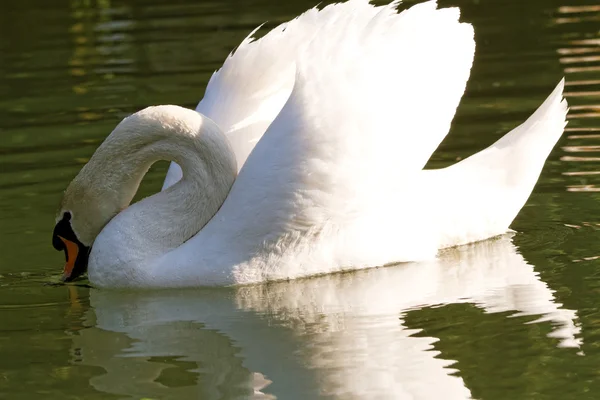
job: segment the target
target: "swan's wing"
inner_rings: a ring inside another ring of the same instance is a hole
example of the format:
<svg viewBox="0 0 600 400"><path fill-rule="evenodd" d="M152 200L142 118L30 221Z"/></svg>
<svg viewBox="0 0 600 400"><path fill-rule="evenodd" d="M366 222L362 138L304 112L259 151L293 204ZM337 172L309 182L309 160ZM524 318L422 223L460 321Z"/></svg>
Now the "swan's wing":
<svg viewBox="0 0 600 400"><path fill-rule="evenodd" d="M220 211L207 226L207 232L219 224L238 233L237 237L248 242L248 249L256 248L258 242L280 241L284 237L306 237L308 230L334 229L345 233L362 230L362 234L383 229L380 223L393 218L397 225L400 212L409 213L402 204L390 205L391 194L397 201L399 192L411 193L402 183L417 175L449 129L451 120L464 90L472 62L474 47L472 26L458 22L459 9L436 9L435 1L419 4L399 14L395 10L396 3L375 9L370 15L352 11L352 6L366 3L356 0L345 4L328 6L324 9L346 6L346 11L317 27L315 37L299 57L295 84L288 101L249 156Z"/></svg>
<svg viewBox="0 0 600 400"><path fill-rule="evenodd" d="M512 222L529 197L541 173L547 158L564 131L568 109L567 101L562 97L565 83L563 79L544 102L525 122L502 137L491 146L445 169L422 171L419 183L423 190L430 190L430 198L434 199L431 208L436 210L438 216L437 221L440 231L445 233L441 238L440 247L454 246L483 239L506 232Z"/></svg>
<svg viewBox="0 0 600 400"><path fill-rule="evenodd" d="M226 60L221 68L212 75L203 98L198 105L196 110L216 122L228 138L236 157L239 169L241 169L251 151L280 111L290 95L295 81L296 63L298 56L308 45L317 33L316 27L332 21L350 12L361 14L363 18L370 18L377 10L365 0L355 0L344 4L320 10L313 8L294 19L278 26L258 40L253 40L254 30ZM164 189L181 179L181 169L173 162L166 177Z"/></svg>
<svg viewBox="0 0 600 400"><path fill-rule="evenodd" d="M458 9L438 11L434 1L414 7L402 18L393 11L398 1L386 7L374 7L364 0L352 0L346 3L333 5L320 10L313 8L295 19L279 26L257 41L247 38L212 77L197 110L215 121L227 135L236 154L240 168L256 143L281 110L292 91L296 62L304 63L304 76L315 91L304 96L313 99L319 94L319 103L308 112L319 116L325 110L337 125L336 111L346 112L352 109L375 110L364 123L378 122L388 132L393 131L400 140L411 143L410 158L423 165L446 134L469 75L474 49L471 26L458 23ZM364 100L333 105L331 101L339 102L346 93ZM357 83L363 86L356 89L353 75L361 75ZM330 80L339 84L337 88L330 87ZM348 62L357 63L350 69ZM328 65L332 57L335 65ZM392 111L393 118L385 111ZM314 115L305 115L312 120ZM312 82L315 77L320 83Z"/></svg>
<svg viewBox="0 0 600 400"><path fill-rule="evenodd" d="M256 178L304 168L297 184L307 185L305 173L323 173L320 182L328 182L330 187L348 186L350 193L374 186L377 180L393 181L422 169L432 153L446 135L467 81L474 53L473 31L471 25L458 23L459 12L457 8L437 10L435 2L426 2L397 15L394 2L388 6L375 8L376 14L367 16L351 10L318 26L315 37L299 57L295 86L286 104L259 143L260 154L248 160L248 176ZM360 4L364 2L357 0L348 4Z"/></svg>

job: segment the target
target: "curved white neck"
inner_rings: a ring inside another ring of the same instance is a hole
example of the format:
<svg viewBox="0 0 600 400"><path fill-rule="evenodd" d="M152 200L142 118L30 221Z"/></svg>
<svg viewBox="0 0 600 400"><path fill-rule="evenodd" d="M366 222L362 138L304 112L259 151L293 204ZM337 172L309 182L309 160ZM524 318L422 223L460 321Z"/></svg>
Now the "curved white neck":
<svg viewBox="0 0 600 400"><path fill-rule="evenodd" d="M120 268L122 273L131 274L127 269L135 264L138 268L142 268L142 264L179 246L199 231L215 214L227 196L236 176L237 170L235 157L226 139L214 122L194 111L172 106L159 106L146 109L124 120L99 148L80 174L86 182L91 182L90 189L100 187L101 193L96 193L95 197L105 199L105 212L113 214L124 208L102 231L95 240L90 258L90 273L94 272L94 265L101 265L103 271L114 265L113 274ZM160 160L174 161L181 166L184 178L171 187L126 208L135 194L143 177L153 163Z"/></svg>

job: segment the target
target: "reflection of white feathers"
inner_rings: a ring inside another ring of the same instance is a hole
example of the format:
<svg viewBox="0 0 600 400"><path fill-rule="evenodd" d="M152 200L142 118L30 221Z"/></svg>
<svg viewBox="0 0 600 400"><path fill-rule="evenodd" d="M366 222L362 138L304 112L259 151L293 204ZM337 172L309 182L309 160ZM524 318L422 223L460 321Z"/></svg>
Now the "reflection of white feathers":
<svg viewBox="0 0 600 400"><path fill-rule="evenodd" d="M159 387L140 384L136 379L151 379L148 372L132 379L131 371L154 371L152 376L158 376L169 364L148 361L150 357L171 356L198 366L200 374L198 385L178 389L181 397L201 394L207 398L218 398L226 386L251 388L258 381L250 371L258 371L274 382L263 390L286 399L315 398L318 393L336 398L421 399L470 399L470 392L461 378L453 375L453 361L432 349L437 337L412 336L419 331L407 327L403 319L405 312L428 306L456 303L471 303L489 312L515 311L515 315L541 316L538 321L549 321L554 327L550 336L558 338L560 346L577 346L579 329L575 324L573 311L562 309L554 302L552 292L518 253L506 235L496 239L446 251L439 260L423 264L412 264L283 282L227 289L147 292L92 291L90 319L95 317L97 327L80 331L75 346L81 348L83 364L104 367L108 375L96 377L91 382L96 389L120 395L153 396L163 393ZM507 329L516 322L506 319Z"/></svg>

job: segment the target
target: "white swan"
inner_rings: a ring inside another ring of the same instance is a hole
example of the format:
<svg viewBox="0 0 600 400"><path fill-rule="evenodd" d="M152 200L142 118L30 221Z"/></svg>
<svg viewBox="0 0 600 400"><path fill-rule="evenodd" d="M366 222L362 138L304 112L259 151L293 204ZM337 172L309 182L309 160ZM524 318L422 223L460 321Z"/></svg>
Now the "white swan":
<svg viewBox="0 0 600 400"><path fill-rule="evenodd" d="M121 121L67 188L56 221L53 244L66 252L65 280L84 273L89 258L89 280L98 287L172 287L241 284L434 258L438 249L480 240L504 233L529 196L547 156L564 130L567 106L562 98L563 82L525 123L513 130L490 147L446 169L423 170L425 163L447 133L466 84L474 52L473 27L458 21L459 9L437 9L433 0L396 13L397 2L378 8L363 0L350 1L312 10L274 29L259 40L245 39L236 51L212 77L197 112L174 106L149 107ZM129 206L141 180L152 163L162 159L174 161L166 178L164 191Z"/></svg>

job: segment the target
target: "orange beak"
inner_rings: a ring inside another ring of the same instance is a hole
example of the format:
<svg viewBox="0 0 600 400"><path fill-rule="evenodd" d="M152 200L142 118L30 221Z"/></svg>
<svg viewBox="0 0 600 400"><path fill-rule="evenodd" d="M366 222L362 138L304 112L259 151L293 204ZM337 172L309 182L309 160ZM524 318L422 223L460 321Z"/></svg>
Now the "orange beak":
<svg viewBox="0 0 600 400"><path fill-rule="evenodd" d="M62 280L64 281L69 278L72 274L79 251L79 248L77 244L71 241L60 236L57 237L64 243L66 250L66 261L63 273Z"/></svg>

